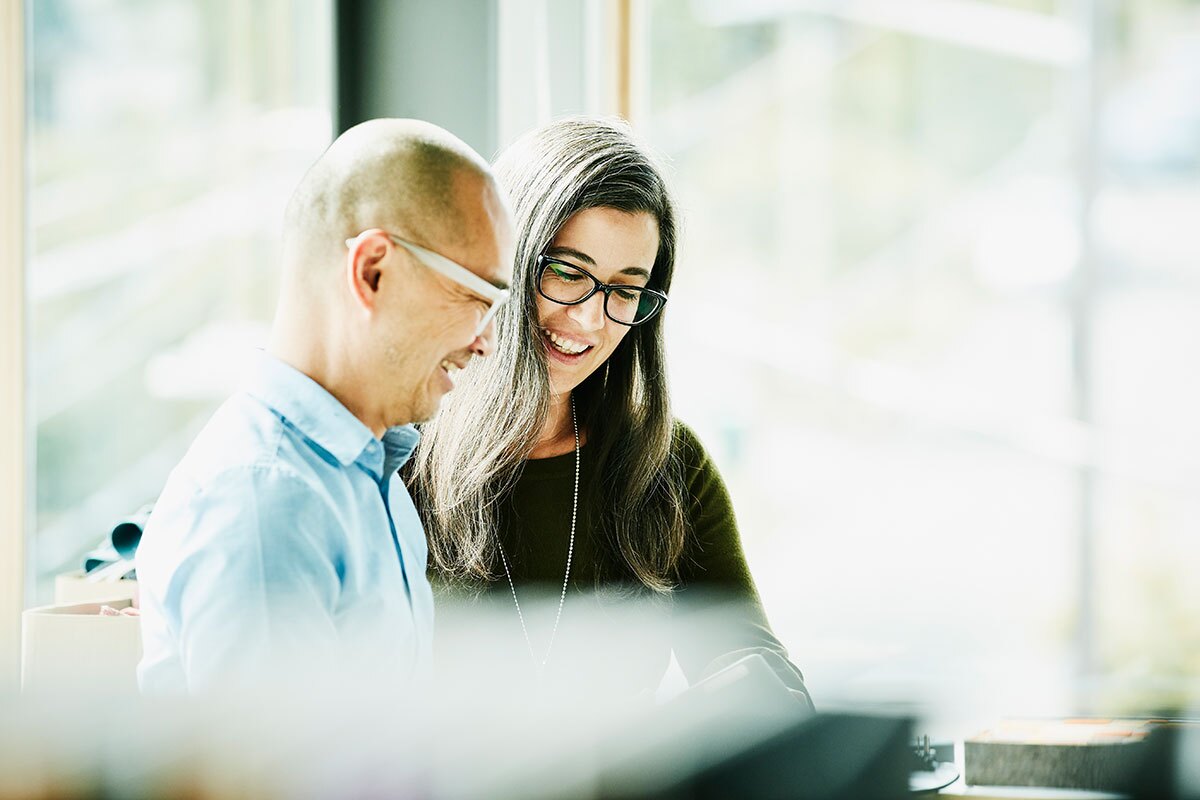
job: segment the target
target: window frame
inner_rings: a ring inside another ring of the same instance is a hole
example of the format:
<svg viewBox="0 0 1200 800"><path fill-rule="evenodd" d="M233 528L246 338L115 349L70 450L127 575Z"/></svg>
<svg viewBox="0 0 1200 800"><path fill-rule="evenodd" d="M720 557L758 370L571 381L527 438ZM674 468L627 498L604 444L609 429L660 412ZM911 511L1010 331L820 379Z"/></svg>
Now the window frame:
<svg viewBox="0 0 1200 800"><path fill-rule="evenodd" d="M0 117L0 199L0 694L16 689L19 680L21 619L25 596L28 460L28 433L25 422L27 383L26 379L25 230L26 221L25 170L25 36L23 3L0 3L0 52L3 60Z"/></svg>

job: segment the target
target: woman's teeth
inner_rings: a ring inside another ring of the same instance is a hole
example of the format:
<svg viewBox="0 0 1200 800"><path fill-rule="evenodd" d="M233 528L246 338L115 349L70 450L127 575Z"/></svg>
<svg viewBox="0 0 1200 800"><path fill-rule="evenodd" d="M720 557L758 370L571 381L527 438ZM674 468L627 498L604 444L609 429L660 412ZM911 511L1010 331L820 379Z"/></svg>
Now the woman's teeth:
<svg viewBox="0 0 1200 800"><path fill-rule="evenodd" d="M565 354L570 355L576 355L581 353L590 348L590 345L582 344L560 336L551 331L547 331L547 337L556 349Z"/></svg>

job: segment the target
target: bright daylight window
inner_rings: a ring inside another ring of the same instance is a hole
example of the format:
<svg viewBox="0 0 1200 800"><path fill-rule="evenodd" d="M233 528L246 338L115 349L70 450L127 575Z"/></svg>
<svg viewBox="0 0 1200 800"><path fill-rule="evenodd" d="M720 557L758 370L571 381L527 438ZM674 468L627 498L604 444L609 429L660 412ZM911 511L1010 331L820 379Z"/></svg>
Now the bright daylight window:
<svg viewBox="0 0 1200 800"><path fill-rule="evenodd" d="M32 543L37 601L50 602L50 577L78 565L81 553L101 539L113 522L154 497L195 433L237 379L234 354L262 341L274 302L278 241L283 206L293 186L331 138L332 34L329 1L265 2L178 0L40 0L30 4L30 214L32 253L30 266L32 414L36 423L36 536Z"/></svg>
<svg viewBox="0 0 1200 800"><path fill-rule="evenodd" d="M739 2L661 0L647 5L648 110L641 128L670 159L684 214L683 248L669 322L675 408L698 427L727 473L752 567L777 632L806 671L815 698L924 700L947 715L1173 710L1195 704L1200 662L1200 455L1200 236L1200 5L1182 0L1128 3L996 2Z"/></svg>

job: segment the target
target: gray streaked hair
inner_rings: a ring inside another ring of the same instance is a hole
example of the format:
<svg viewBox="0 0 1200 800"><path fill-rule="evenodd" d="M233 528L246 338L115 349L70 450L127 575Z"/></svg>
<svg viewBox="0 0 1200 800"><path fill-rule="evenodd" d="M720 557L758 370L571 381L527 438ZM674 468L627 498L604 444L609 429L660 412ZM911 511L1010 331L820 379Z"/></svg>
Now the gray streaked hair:
<svg viewBox="0 0 1200 800"><path fill-rule="evenodd" d="M674 205L657 162L623 121L571 116L528 133L501 154L493 170L512 201L517 237L511 301L497 312L497 348L490 358L472 360L445 401L437 418L422 428L423 438L411 464L410 481L428 533L433 567L450 581L491 580L495 575L497 508L512 489L541 432L550 408L550 387L536 304L537 261L566 221L582 209L611 208L630 213L651 213L659 224L659 245L649 286L669 291L674 268L677 230ZM608 360L573 391L581 424L588 432L588 445L597 478L586 483L585 496L603 498L606 510L592 521L611 560L628 568L622 574L598 575L598 579L633 580L658 593L672 589L686 538L681 468L672 454L673 424L668 395L660 315L630 330Z"/></svg>

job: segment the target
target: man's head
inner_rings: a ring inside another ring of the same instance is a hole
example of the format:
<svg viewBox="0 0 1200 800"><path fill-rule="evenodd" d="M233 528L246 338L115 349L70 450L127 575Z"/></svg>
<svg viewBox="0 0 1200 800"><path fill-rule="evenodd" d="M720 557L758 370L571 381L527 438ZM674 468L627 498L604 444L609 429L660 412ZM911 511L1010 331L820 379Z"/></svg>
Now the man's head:
<svg viewBox="0 0 1200 800"><path fill-rule="evenodd" d="M431 418L456 373L470 358L491 353L495 327L478 328L492 301L483 288L428 252L447 258L495 287L506 288L511 274L513 235L508 207L485 162L463 142L434 125L418 121L381 119L362 123L340 136L306 174L290 200L285 219L283 284L272 349L322 383L378 434L386 427Z"/></svg>

